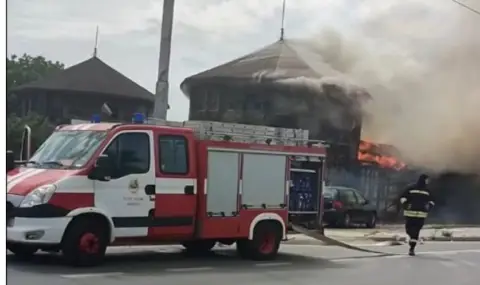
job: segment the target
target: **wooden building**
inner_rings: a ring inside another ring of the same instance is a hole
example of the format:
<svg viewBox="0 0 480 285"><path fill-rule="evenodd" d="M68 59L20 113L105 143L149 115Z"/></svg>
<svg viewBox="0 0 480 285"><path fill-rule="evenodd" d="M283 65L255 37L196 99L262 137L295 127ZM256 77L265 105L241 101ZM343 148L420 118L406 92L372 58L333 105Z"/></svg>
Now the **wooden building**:
<svg viewBox="0 0 480 285"><path fill-rule="evenodd" d="M357 159L357 152L360 139L362 119L361 104L370 98L369 94L360 88L354 87L347 93L345 88L339 85L337 80L341 74L326 64L314 49L300 41L280 40L254 52L187 78L182 82L181 87L190 100L189 120L209 120L292 128L308 129L312 139L324 140L331 143L330 163L346 164Z"/></svg>
<svg viewBox="0 0 480 285"><path fill-rule="evenodd" d="M93 114L99 114L103 103L107 103L119 120L131 120L132 113L139 112L149 114L153 111L154 98L153 94L109 66L96 56L43 79L19 86L11 90L16 96L17 106L8 108L8 113L15 113L20 116L24 116L32 112L48 117L54 123L59 123L71 119L89 120Z"/></svg>

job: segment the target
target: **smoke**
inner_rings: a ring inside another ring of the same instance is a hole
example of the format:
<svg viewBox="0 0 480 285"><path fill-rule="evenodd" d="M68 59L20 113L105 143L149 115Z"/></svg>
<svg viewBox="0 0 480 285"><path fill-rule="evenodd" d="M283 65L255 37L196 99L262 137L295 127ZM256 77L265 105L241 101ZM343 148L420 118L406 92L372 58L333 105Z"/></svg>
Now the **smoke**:
<svg viewBox="0 0 480 285"><path fill-rule="evenodd" d="M439 171L480 172L480 29L480 16L473 13L447 0L415 0L397 1L383 0L378 1L362 1L357 8L358 12L348 33L331 29L324 29L312 39L302 43L299 53L310 63L320 62L312 57L321 57L322 65L314 67L328 78L335 77L338 85L345 87L348 93L356 89L351 86L365 87L373 98L365 107L366 118L362 138L395 145L409 163ZM304 78L287 79L289 83L306 84L318 89L323 85L322 81L310 82Z"/></svg>

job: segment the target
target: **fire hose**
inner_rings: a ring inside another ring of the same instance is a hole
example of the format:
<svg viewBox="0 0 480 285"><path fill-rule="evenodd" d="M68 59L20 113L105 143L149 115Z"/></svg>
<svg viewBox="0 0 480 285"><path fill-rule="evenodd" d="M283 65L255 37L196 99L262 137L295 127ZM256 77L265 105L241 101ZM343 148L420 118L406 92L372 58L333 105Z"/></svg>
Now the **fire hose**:
<svg viewBox="0 0 480 285"><path fill-rule="evenodd" d="M323 242L327 245L337 246L348 249L357 251L370 253L383 255L387 256L387 255L391 256L396 255L402 255L404 254L386 252L368 249L349 244L338 240L328 237L321 232L317 230L310 230L302 226L292 224L292 229L298 233L303 234L310 237Z"/></svg>

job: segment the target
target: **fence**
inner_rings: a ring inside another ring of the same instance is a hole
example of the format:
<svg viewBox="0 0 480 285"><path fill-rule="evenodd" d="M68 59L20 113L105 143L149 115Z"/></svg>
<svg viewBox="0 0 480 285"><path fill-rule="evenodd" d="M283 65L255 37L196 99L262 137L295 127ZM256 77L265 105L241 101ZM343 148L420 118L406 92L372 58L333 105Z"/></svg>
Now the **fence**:
<svg viewBox="0 0 480 285"><path fill-rule="evenodd" d="M331 168L327 169L327 183L330 185L336 185L350 187L357 189L376 207L377 211L381 216L381 218L389 218L390 215L397 216L398 208L396 203L401 192L408 183L412 181L413 173L407 170L398 170L382 168L376 165L356 165L349 169L341 168Z"/></svg>

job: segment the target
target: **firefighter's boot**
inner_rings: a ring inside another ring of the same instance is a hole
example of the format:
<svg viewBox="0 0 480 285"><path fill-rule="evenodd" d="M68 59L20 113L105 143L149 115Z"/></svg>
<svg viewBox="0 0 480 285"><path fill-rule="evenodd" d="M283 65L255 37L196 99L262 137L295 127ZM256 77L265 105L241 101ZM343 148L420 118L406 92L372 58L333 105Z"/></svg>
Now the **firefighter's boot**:
<svg viewBox="0 0 480 285"><path fill-rule="evenodd" d="M414 241L410 241L409 245L410 245L409 251L409 255L411 256L415 256L415 250L416 242Z"/></svg>

